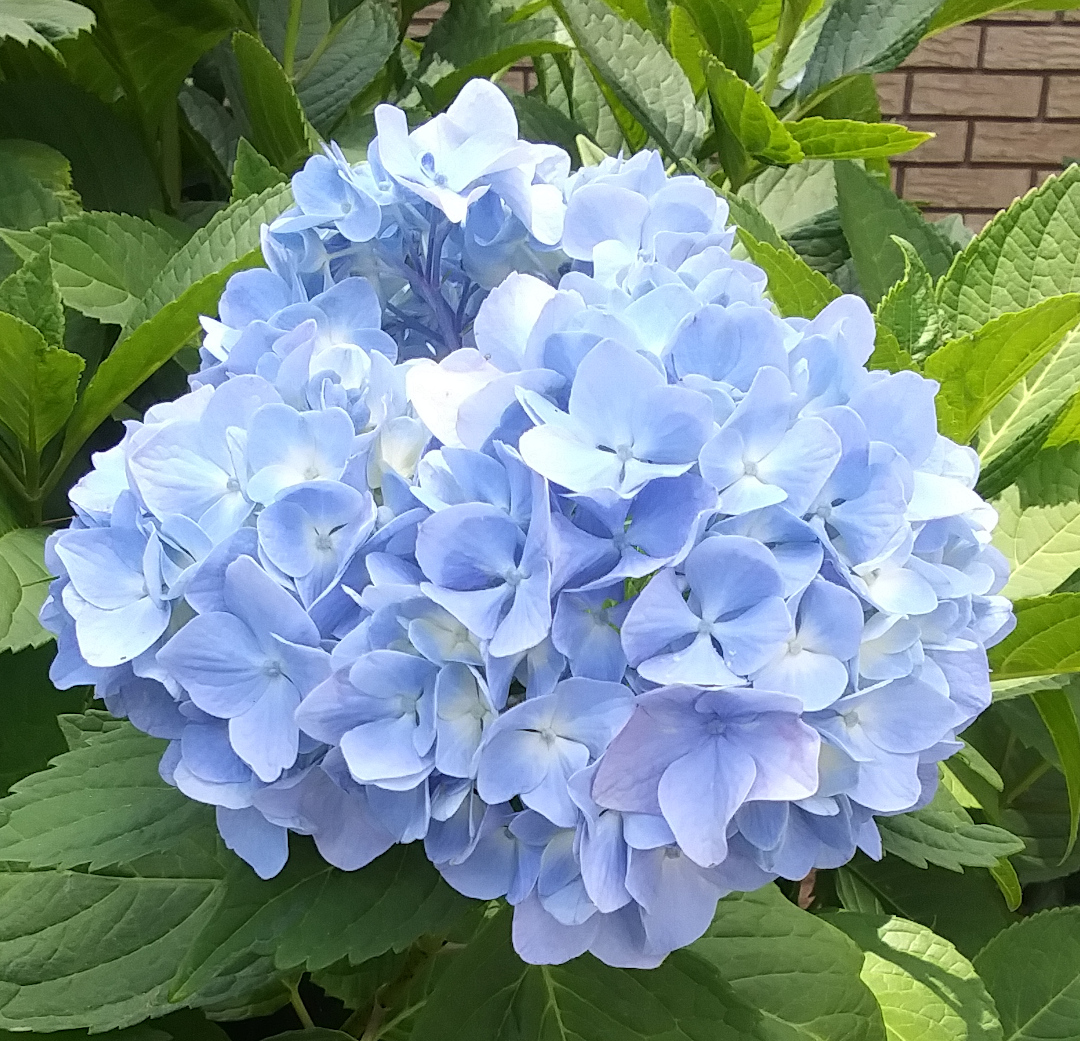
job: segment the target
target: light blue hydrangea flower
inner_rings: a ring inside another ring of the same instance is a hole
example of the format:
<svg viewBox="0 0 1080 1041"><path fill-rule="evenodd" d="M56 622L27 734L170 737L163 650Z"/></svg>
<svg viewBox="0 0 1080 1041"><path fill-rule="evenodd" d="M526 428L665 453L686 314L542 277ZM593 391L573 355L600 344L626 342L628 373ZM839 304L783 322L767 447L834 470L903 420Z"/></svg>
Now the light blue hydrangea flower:
<svg viewBox="0 0 1080 1041"><path fill-rule="evenodd" d="M883 852L875 818L926 805L960 732L990 703L986 650L1016 623L1002 590L1008 567L989 541L997 516L977 495L978 456L936 433L933 381L866 369L876 330L864 301L843 295L809 321L775 314L761 269L732 257L726 205L702 180L667 176L660 155L649 151L572 172L561 149L520 140L514 110L497 86L474 80L444 114L410 131L403 112L381 106L368 161L351 166L334 145L293 177L294 206L262 231L264 268L233 275L206 330L191 393L150 409L72 490L73 524L50 537L45 560L56 577L41 616L59 643L51 674L58 687L90 683L110 711L168 742L160 774L189 797L214 806L222 840L264 878L283 869L292 831L340 870L358 870L398 842L422 841L430 862L462 894L514 906L514 946L530 962L561 962L587 951L613 965L648 968L704 932L721 895Z"/></svg>

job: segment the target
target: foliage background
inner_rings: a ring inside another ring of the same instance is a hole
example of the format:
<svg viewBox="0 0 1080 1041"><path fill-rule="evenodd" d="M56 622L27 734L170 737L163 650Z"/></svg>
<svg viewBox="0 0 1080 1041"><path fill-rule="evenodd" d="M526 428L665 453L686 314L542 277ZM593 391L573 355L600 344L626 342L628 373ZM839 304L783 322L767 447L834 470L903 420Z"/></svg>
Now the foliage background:
<svg viewBox="0 0 1080 1041"><path fill-rule="evenodd" d="M1080 679L1080 168L1074 165L1010 208L973 240L957 219L929 222L888 188L888 158L915 149L926 136L881 120L871 76L896 67L921 39L991 11L1063 6L964 0L454 0L421 46L405 35L416 5L369 0L6 0L0 13L0 712L0 954L0 1038L46 1033L64 1041L100 1032L111 1041L282 1037L488 1041L494 1039L850 1041L1080 1038ZM260 264L259 227L290 205L287 177L326 139L359 161L373 132L372 108L389 99L419 121L444 108L471 76L494 77L527 56L538 77L529 94L510 93L525 137L562 144L577 163L656 146L674 169L703 176L728 199L742 252L766 270L779 312L810 317L841 291L861 293L877 311L876 368L915 368L940 381L939 425L951 438L976 445L985 466L979 489L1001 512L997 543L1011 561L1019 627L993 654L995 705L965 734L966 748L943 765L940 794L926 810L881 822L887 856L723 901L708 935L652 972L613 970L586 956L562 967L525 967L511 950L505 909L469 903L452 892L414 849L398 847L356 874L331 869L301 840L280 877L262 883L219 843L209 810L162 784L156 770L162 744L96 708L90 690L55 691L46 678L54 647L35 619L48 581L41 548L49 529L67 522L66 490L131 417L185 389L199 329L232 271Z"/></svg>

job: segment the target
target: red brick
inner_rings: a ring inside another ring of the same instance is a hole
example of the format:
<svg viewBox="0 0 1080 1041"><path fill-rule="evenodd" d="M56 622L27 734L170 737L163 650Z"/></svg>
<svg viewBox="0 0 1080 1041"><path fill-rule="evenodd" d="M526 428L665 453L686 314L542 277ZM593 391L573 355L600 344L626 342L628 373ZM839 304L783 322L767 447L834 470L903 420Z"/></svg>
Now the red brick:
<svg viewBox="0 0 1080 1041"><path fill-rule="evenodd" d="M971 157L974 162L1014 163L1021 161L1037 164L1061 163L1063 156L1080 154L1080 124L1075 125L1022 122L1004 122L982 123L976 122Z"/></svg>
<svg viewBox="0 0 1080 1041"><path fill-rule="evenodd" d="M987 69L1042 70L1065 69L1080 69L1080 26L1054 24L1043 26L991 26L987 28L983 65Z"/></svg>
<svg viewBox="0 0 1080 1041"><path fill-rule="evenodd" d="M914 130L935 133L935 137L919 146L912 151L897 157L893 162L912 163L958 163L964 161L968 128L968 121L948 120L905 119L903 124Z"/></svg>
<svg viewBox="0 0 1080 1041"><path fill-rule="evenodd" d="M906 73L884 73L876 77L876 84L880 105L883 115L898 115L904 111L904 103L907 78Z"/></svg>
<svg viewBox="0 0 1080 1041"><path fill-rule="evenodd" d="M1041 89L1041 79L1033 77L1022 77L973 73L927 73L915 74L909 111L917 115L936 115L1034 117L1038 111Z"/></svg>
<svg viewBox="0 0 1080 1041"><path fill-rule="evenodd" d="M996 168L926 167L912 166L905 171L905 196L909 199L928 203L938 207L966 210L976 208L1003 208L1018 196L1026 192L1030 185L1030 168Z"/></svg>
<svg viewBox="0 0 1080 1041"><path fill-rule="evenodd" d="M904 67L934 67L958 69L976 68L981 31L977 25L962 25L946 31L937 36L922 41L904 63Z"/></svg>
<svg viewBox="0 0 1080 1041"><path fill-rule="evenodd" d="M1063 118L1080 120L1080 76L1052 76L1050 80L1046 113L1049 118Z"/></svg>

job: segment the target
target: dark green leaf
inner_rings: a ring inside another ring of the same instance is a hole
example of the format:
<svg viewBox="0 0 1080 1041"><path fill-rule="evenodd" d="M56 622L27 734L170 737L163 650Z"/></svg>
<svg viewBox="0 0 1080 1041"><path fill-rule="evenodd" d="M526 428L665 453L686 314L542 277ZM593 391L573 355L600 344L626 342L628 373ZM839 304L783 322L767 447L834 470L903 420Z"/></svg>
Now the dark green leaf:
<svg viewBox="0 0 1080 1041"><path fill-rule="evenodd" d="M553 0L553 5L580 51L618 100L672 158L691 153L704 132L704 119L696 104L692 88L678 64L655 37L633 22L625 22L601 0Z"/></svg>
<svg viewBox="0 0 1080 1041"><path fill-rule="evenodd" d="M840 224L838 210L834 208L820 213L806 222L787 231L784 238L794 251L810 266L833 281L837 280L843 267L850 262L850 252Z"/></svg>
<svg viewBox="0 0 1080 1041"><path fill-rule="evenodd" d="M74 408L80 373L85 365L81 358L60 348L49 346L39 331L19 318L0 312L0 370L5 374L0 383L0 419L32 455L38 455L51 438L61 429Z"/></svg>
<svg viewBox="0 0 1080 1041"><path fill-rule="evenodd" d="M799 96L805 98L834 81L849 75L887 71L900 64L920 40L940 0L907 0L903 4L892 0L837 0L831 7L798 89Z"/></svg>
<svg viewBox="0 0 1080 1041"><path fill-rule="evenodd" d="M709 960L743 1000L763 1013L763 1037L804 1041L827 1038L831 1041L885 1041L884 1026L874 998L859 976L862 965L861 953L848 938L821 919L787 901L773 884L754 892L729 896L721 901L708 932L689 949Z"/></svg>
<svg viewBox="0 0 1080 1041"><path fill-rule="evenodd" d="M582 134L583 128L556 108L545 103L535 96L510 93L509 96L518 119L519 132L524 139L537 142L557 144L570 154L573 165L578 166L581 162L577 140L578 135Z"/></svg>
<svg viewBox="0 0 1080 1041"><path fill-rule="evenodd" d="M286 181L286 177L264 157L244 138L240 138L237 146L236 157L232 175L232 192L230 202L234 202L252 195L256 195Z"/></svg>
<svg viewBox="0 0 1080 1041"><path fill-rule="evenodd" d="M1076 1036L1076 1026L1080 1021L1080 908L1070 907L1047 911L1024 920L998 935L974 958L974 964L998 1008L1006 1041L1072 1041Z"/></svg>
<svg viewBox="0 0 1080 1041"><path fill-rule="evenodd" d="M679 5L689 13L698 32L711 54L743 80L753 79L753 39L743 11L735 0L675 0Z"/></svg>
<svg viewBox="0 0 1080 1041"><path fill-rule="evenodd" d="M20 159L0 150L0 227L27 229L67 216L69 209L64 199L32 175Z"/></svg>
<svg viewBox="0 0 1080 1041"><path fill-rule="evenodd" d="M311 123L324 134L329 132L353 99L370 84L398 45L397 16L392 6L384 0L370 0L357 7L335 25L309 58L297 69L295 82L297 94Z"/></svg>
<svg viewBox="0 0 1080 1041"><path fill-rule="evenodd" d="M82 711L86 693L82 690L57 691L48 680L48 670L54 651L50 646L0 654L0 709L5 723L0 730L0 794L5 794L13 783L45 767L50 758L65 751L65 742L57 718L59 713ZM5 818L0 812L0 822Z"/></svg>
<svg viewBox="0 0 1080 1041"><path fill-rule="evenodd" d="M313 151L315 139L293 87L281 66L260 41L243 31L233 35L233 49L237 60L244 93L244 106L252 131L252 143L275 167L290 174L300 167Z"/></svg>
<svg viewBox="0 0 1080 1041"><path fill-rule="evenodd" d="M525 965L511 947L509 908L496 915L443 975L419 1015L410 1041L650 1041L657 1038L666 1041L747 1041L764 1036L759 1032L760 1015L743 1003L710 963L689 951L677 951L652 971L628 971L610 967L587 955L558 966Z"/></svg>
<svg viewBox="0 0 1080 1041"><path fill-rule="evenodd" d="M741 228L737 235L753 262L763 269L768 277L768 292L783 316L814 317L832 300L841 295L841 291L825 277L812 269L789 249L781 250L755 239Z"/></svg>
<svg viewBox="0 0 1080 1041"><path fill-rule="evenodd" d="M852 161L835 163L837 196L841 219L865 296L871 304L876 304L905 273L904 255L892 240L893 235L903 238L913 246L933 279L942 275L952 261L954 247L935 226L925 221L911 204L898 199L892 191Z"/></svg>
<svg viewBox="0 0 1080 1041"><path fill-rule="evenodd" d="M111 109L86 92L62 82L10 82L0 83L0 137L39 141L59 151L70 161L74 185L87 208L120 211L148 216L151 209L163 209L163 198L155 170L136 131Z"/></svg>
<svg viewBox="0 0 1080 1041"><path fill-rule="evenodd" d="M42 335L48 345L59 346L63 344L65 325L63 307L59 291L54 280L48 251L44 250L24 261L23 265L0 284L0 311L11 314L36 328Z"/></svg>
<svg viewBox="0 0 1080 1041"><path fill-rule="evenodd" d="M844 870L852 872L881 905L885 913L897 914L927 926L953 943L962 954L970 958L983 947L989 939L1017 918L1008 911L989 873L975 868L959 874L935 867L919 869L894 856L888 856L876 863L860 853Z"/></svg>
<svg viewBox="0 0 1080 1041"><path fill-rule="evenodd" d="M1069 832L1063 861L1067 859L1075 846L1080 825L1080 724L1068 695L1062 689L1048 689L1033 693L1031 697L1053 741L1060 768L1065 778L1069 802Z"/></svg>

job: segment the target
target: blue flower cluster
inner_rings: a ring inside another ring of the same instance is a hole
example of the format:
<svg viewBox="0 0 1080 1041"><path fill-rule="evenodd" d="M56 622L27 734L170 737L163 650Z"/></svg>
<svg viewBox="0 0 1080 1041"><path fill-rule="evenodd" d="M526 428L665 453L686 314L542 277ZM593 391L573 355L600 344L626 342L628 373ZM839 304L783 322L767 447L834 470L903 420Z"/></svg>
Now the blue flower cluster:
<svg viewBox="0 0 1080 1041"><path fill-rule="evenodd" d="M464 895L513 903L515 946L529 962L560 962L588 950L612 965L650 967L706 929L720 895L882 852L874 818L925 805L960 732L990 701L985 649L1012 625L1003 558L988 544L996 516L974 491L977 456L937 434L932 380L865 369L876 331L863 301L842 296L812 320L778 317L764 296L765 274L732 255L725 203L700 179L668 176L656 152L573 172L560 149L519 140L512 106L489 82L472 81L447 112L410 132L401 111L381 106L368 161L352 168L333 146L294 177L295 207L263 231L264 268L234 275L205 334L202 367L183 399L154 406L70 493L77 519L47 547L55 581L42 618L57 634L56 685L92 683L111 711L169 742L161 775L192 798L214 805L223 840L266 878L286 863L288 831L310 835L329 864L357 870L395 843L422 840L431 863Z"/></svg>

